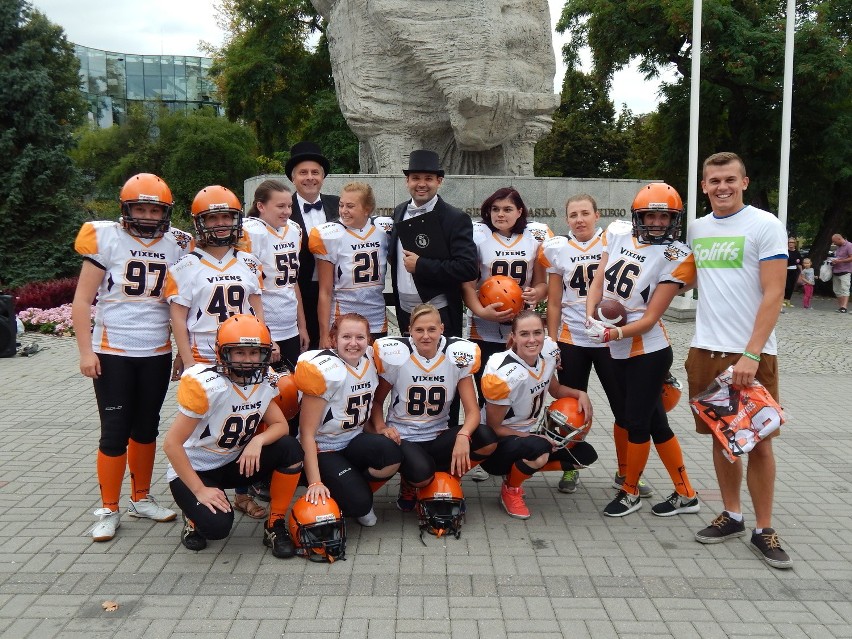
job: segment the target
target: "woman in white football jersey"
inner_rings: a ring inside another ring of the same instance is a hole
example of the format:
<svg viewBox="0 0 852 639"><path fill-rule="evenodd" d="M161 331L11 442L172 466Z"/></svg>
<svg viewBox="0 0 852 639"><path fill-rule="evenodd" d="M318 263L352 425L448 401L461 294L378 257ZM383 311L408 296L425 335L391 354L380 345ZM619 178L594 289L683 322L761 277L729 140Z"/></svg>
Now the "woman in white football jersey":
<svg viewBox="0 0 852 639"><path fill-rule="evenodd" d="M252 254L260 261L263 269L263 293L261 297L264 316L273 338L280 350L280 360L274 367L278 370L285 366L292 371L300 354L308 348L308 336L303 306L297 280L299 265L299 255L302 239L300 226L290 220L292 209L292 193L283 183L272 179L263 181L256 187L252 205L243 224L243 249Z"/></svg>
<svg viewBox="0 0 852 639"><path fill-rule="evenodd" d="M526 306L533 307L547 295L547 289L545 268L537 261L538 252L542 242L553 235L547 224L528 222L528 211L520 195L514 188L506 187L497 190L483 202L481 209L481 221L473 224L474 241L477 247L480 275L478 280L463 283L462 292L465 304L469 308L470 338L480 349L484 362L493 354L505 350L513 315L498 302L483 306L478 297L478 289L486 279L496 275L507 276L516 280L522 289L523 300ZM475 376L476 382L480 381L482 374L480 370Z"/></svg>
<svg viewBox="0 0 852 639"><path fill-rule="evenodd" d="M605 234L600 265L586 299L587 335L593 341L609 345L623 398L621 424L628 432L625 478L620 491L604 510L605 516L623 517L642 507L639 480L647 462L652 441L676 489L667 499L651 508L654 515L665 516L699 512L699 502L685 469L681 447L669 424L662 402L662 388L673 361L673 353L661 318L674 296L693 284L697 275L691 249L679 240L683 209L682 201L675 189L665 183L655 183L642 188L632 203L632 226L622 222L612 222ZM616 327L592 318L595 308L602 298L617 300L627 311L627 325Z"/></svg>
<svg viewBox="0 0 852 639"><path fill-rule="evenodd" d="M308 246L315 257L319 284L318 316L321 347L328 348L334 346L328 332L335 319L347 313L358 313L368 319L371 336L375 339L387 335L387 321L384 291L389 238L393 220L387 217L371 218L375 205L375 196L371 187L367 183L351 182L343 187L340 198L339 220L325 223L311 230Z"/></svg>
<svg viewBox="0 0 852 639"><path fill-rule="evenodd" d="M375 397L372 424L374 431L389 438L400 446L404 458L400 467L400 488L396 506L404 512L412 511L416 504L416 489L430 484L436 471L447 472L459 477L488 457L496 447L496 437L492 430L480 424L479 411L472 375L480 366L479 347L466 339L443 336L444 327L438 309L430 304L420 304L412 310L408 337L385 337L374 343L375 359L380 379ZM449 424L450 405L457 394L465 411L465 420L462 426ZM382 406L389 392L391 399L387 417L383 416Z"/></svg>
<svg viewBox="0 0 852 639"><path fill-rule="evenodd" d="M153 469L161 408L168 388L172 349L169 331L169 308L163 291L167 268L192 248L192 236L170 226L173 198L168 186L156 175L142 173L131 177L120 190L121 214L119 221L94 221L83 224L75 242L75 250L84 257L72 307L72 320L79 350L81 374L93 379L101 426L97 458L97 473L103 507L94 512L98 520L91 532L94 542L111 540L120 524L119 499L124 476L129 466L131 487L129 515L170 522L176 515L173 511L158 505L149 494ZM91 325L91 305L97 295L94 332Z"/></svg>
<svg viewBox="0 0 852 639"><path fill-rule="evenodd" d="M619 489L623 483L626 466L627 431L619 425L622 397L609 349L587 337L585 329L587 296L602 255L603 230L597 226L600 216L595 199L589 194L579 194L568 199L566 203L566 218L571 236L557 236L544 241L539 259L548 272L548 310L547 321L548 333L559 344L561 365L557 373L560 384L586 391L593 366L604 390L614 417L613 432L618 466L613 485ZM579 470L566 470L557 487L561 492L574 493L579 481ZM639 487L642 497L650 497L654 490L641 478Z"/></svg>
<svg viewBox="0 0 852 639"><path fill-rule="evenodd" d="M370 418L378 382L378 375L369 344L369 322L361 315L349 313L336 318L329 336L335 345L334 349L308 351L300 356L295 373L296 386L303 394L299 438L305 453L304 464L308 487L305 498L313 504L332 496L346 516L355 516L362 526L374 526L377 518L373 510L373 493L395 474L402 460L401 449L390 439L372 432L364 432L364 426Z"/></svg>
<svg viewBox="0 0 852 639"><path fill-rule="evenodd" d="M531 432L540 417L548 394L557 399L568 397L576 398L588 426L593 418L592 407L586 392L561 385L555 375L559 353L557 344L545 335L545 326L542 317L530 308L516 315L512 323L511 350L492 355L487 362L481 384L481 389L486 401L483 411L484 422L494 430L499 439L496 451L481 465L489 474L505 476L498 502L511 517L526 519L531 515L525 502L522 483L551 462L556 462L561 471L587 467L596 461L597 454L591 444L582 440L570 448L560 448L554 451L551 442L544 437Z"/></svg>

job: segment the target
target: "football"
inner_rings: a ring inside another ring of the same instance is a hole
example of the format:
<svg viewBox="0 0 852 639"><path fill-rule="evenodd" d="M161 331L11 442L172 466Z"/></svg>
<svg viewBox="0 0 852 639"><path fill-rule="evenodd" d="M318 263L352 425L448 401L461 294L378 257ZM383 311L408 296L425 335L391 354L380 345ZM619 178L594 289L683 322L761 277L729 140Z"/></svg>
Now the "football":
<svg viewBox="0 0 852 639"><path fill-rule="evenodd" d="M627 314L626 310L622 304L615 300L605 298L596 306L593 317L601 321L609 323L617 327L624 326L627 322Z"/></svg>

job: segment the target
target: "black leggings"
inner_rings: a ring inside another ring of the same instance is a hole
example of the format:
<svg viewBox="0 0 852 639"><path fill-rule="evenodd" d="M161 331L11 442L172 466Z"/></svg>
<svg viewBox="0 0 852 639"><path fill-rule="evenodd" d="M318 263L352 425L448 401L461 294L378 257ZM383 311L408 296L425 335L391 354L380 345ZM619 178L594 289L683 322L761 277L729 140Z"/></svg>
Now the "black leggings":
<svg viewBox="0 0 852 639"><path fill-rule="evenodd" d="M624 394L624 411L623 420L618 423L629 431L629 443L642 444L653 438L654 444L661 444L674 437L662 404L661 394L663 382L669 371L673 361L672 347L667 347L662 350L621 360L614 360L617 375Z"/></svg>
<svg viewBox="0 0 852 639"><path fill-rule="evenodd" d="M594 448L587 441L579 442L569 449L563 448L553 451L549 441L539 435L520 436L513 435L505 437L501 437L494 453L480 465L491 475L507 475L512 467L517 464L518 468L525 473L530 475L541 469L533 469L523 462L526 460L532 461L545 454L550 452L548 462L559 460L562 470L570 470L588 466L594 463L598 457Z"/></svg>
<svg viewBox="0 0 852 639"><path fill-rule="evenodd" d="M140 358L98 353L102 374L93 381L101 425L99 450L109 457L118 457L126 452L129 438L141 444L152 444L157 438L162 405L167 391L171 373L171 353Z"/></svg>
<svg viewBox="0 0 852 639"><path fill-rule="evenodd" d="M403 461L399 472L404 479L412 483L419 484L431 478L435 472L449 472L452 458L452 454L461 425L445 430L434 439L429 441L417 442L402 440L400 447L403 455ZM482 461L488 457L475 452L497 442L497 437L492 428L484 425L479 425L471 437L470 448L470 456L473 461Z"/></svg>
<svg viewBox="0 0 852 639"><path fill-rule="evenodd" d="M241 474L239 468L239 458L221 467L203 471L196 471L205 486L226 489L247 486L263 478L269 478L274 471L290 474L302 473L301 466L294 470L289 469L303 460L303 451L297 440L289 436L284 436L275 442L263 446L260 458L260 469L258 473L247 477ZM200 534L207 539L214 540L226 538L233 525L234 515L233 508L228 513L217 510L214 514L206 505L198 503L195 496L179 477L172 480L169 485L176 504L193 523Z"/></svg>
<svg viewBox="0 0 852 639"><path fill-rule="evenodd" d="M608 346L600 348L580 346L559 342L561 369L557 370L557 376L560 384L587 392L591 369L594 368L606 395L616 423L621 424L620 416L623 408L623 392L620 386L615 363L611 357Z"/></svg>
<svg viewBox="0 0 852 639"><path fill-rule="evenodd" d="M318 462L321 479L345 516L360 517L366 515L372 508L373 502L372 492L369 481L379 479L369 476L368 468L380 469L402 462L402 453L400 447L390 439L382 435L362 432L349 442L346 448L336 451L322 452L318 454Z"/></svg>

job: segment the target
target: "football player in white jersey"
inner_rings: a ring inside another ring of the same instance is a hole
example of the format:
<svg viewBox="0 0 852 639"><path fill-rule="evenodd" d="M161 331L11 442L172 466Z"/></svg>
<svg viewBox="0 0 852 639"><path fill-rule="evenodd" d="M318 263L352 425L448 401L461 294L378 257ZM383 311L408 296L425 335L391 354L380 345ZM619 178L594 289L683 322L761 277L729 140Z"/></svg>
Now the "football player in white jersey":
<svg viewBox="0 0 852 639"><path fill-rule="evenodd" d="M223 489L249 485L259 477L270 476L270 512L265 525L263 542L277 558L289 558L295 554L287 529L286 512L297 487L301 473L303 453L297 441L288 434L289 428L280 408L273 400L279 389L268 377L273 342L268 328L255 316L238 314L229 318L218 327L216 339L216 365L198 364L184 371L178 389L178 413L165 438L163 448L170 461L167 477L174 499L184 514L184 526L181 537L182 544L190 550L199 551L206 547L208 541L227 538L233 525L234 513ZM258 432L262 420L266 425L265 431Z"/></svg>
<svg viewBox="0 0 852 639"><path fill-rule="evenodd" d="M334 349L308 351L300 356L295 373L296 386L303 394L299 438L305 453L305 475L309 486L304 498L315 504L330 497L336 501L345 515L356 517L362 526L376 525L372 494L396 473L402 460L400 448L390 439L372 432L364 432L364 427L371 415L374 395L378 386L378 376L369 343L369 322L361 315L349 313L337 318L332 326L330 337L335 345Z"/></svg>
<svg viewBox="0 0 852 639"><path fill-rule="evenodd" d="M520 195L514 188L506 187L497 190L483 202L481 209L481 221L473 224L473 236L477 249L480 275L478 280L463 283L462 290L464 301L469 310L470 339L479 346L483 361L487 361L492 354L505 350L511 327L512 313L502 308L499 302L484 306L480 303L477 293L479 286L490 277L496 275L508 276L516 280L522 289L523 299L527 306L532 307L547 296L546 271L537 259L541 243L554 235L546 224L529 222L527 208ZM480 370L475 376L477 384L483 375ZM485 401L480 397L480 405Z"/></svg>
<svg viewBox="0 0 852 639"><path fill-rule="evenodd" d="M500 438L496 450L481 466L490 474L505 476L498 502L511 517L526 519L531 515L525 502L522 483L539 470L586 468L597 460L597 453L587 441L578 442L571 448L560 448L554 451L551 442L544 437L531 432L541 415L548 393L555 398L572 397L577 399L587 424L593 419L592 407L586 392L560 385L554 373L558 364L559 349L554 341L545 336L545 325L540 315L531 309L525 309L512 322L511 350L492 355L487 362L480 388L486 400L482 413L483 420Z"/></svg>
<svg viewBox="0 0 852 639"><path fill-rule="evenodd" d="M276 180L265 180L256 187L252 205L243 224L243 249L252 254L260 261L263 271L263 293L261 298L265 319L273 337L280 350L280 359L276 369L286 366L292 371L300 354L308 348L308 332L297 277L299 266L299 255L302 239L299 225L290 220L292 209L292 195L288 187Z"/></svg>
<svg viewBox="0 0 852 639"><path fill-rule="evenodd" d="M83 224L75 242L75 250L84 257L72 307L72 319L80 355L80 372L93 380L100 418L101 432L97 456L97 472L103 506L94 512L98 520L91 531L94 542L111 540L120 524L119 498L126 468L130 471L131 491L128 515L169 522L176 517L174 512L157 504L149 494L155 455L160 413L168 386L172 350L169 332L169 309L163 292L167 268L192 248L192 236L170 227L173 198L168 186L156 175L142 173L131 177L120 190L121 214L119 221L94 221ZM94 331L91 325L91 305L97 295Z"/></svg>
<svg viewBox="0 0 852 639"><path fill-rule="evenodd" d="M492 430L480 424L479 411L472 375L480 366L479 347L466 339L443 336L444 327L438 309L430 304L420 304L412 310L408 337L384 337L374 344L375 360L380 377L379 386L375 397L372 424L374 430L396 442L402 450L403 460L400 469L400 488L396 506L402 511L408 512L416 508L417 488L428 486L437 471L450 473L459 477L488 457L495 450L497 440ZM464 425L449 425L450 405L456 395L460 396L465 413ZM385 418L382 408L387 394L391 393L390 407Z"/></svg>
<svg viewBox="0 0 852 639"><path fill-rule="evenodd" d="M339 206L339 220L323 224L311 230L308 246L316 259L319 287L318 316L321 348L333 348L328 330L335 319L347 313L357 313L367 318L373 340L388 334L384 291L389 238L393 223L392 217L370 218L376 206L372 188L367 183L351 182L342 187Z"/></svg>
<svg viewBox="0 0 852 639"><path fill-rule="evenodd" d="M172 379L179 378L181 372L196 363L213 364L216 360L215 337L218 326L230 316L251 313L264 320L261 298L262 282L262 266L252 254L237 250L242 231L242 209L238 198L227 188L216 185L203 188L193 199L191 210L196 231L196 249L169 268L166 281L166 297L170 304L171 322L179 357L175 362ZM274 344L273 361L278 359L278 347Z"/></svg>
<svg viewBox="0 0 852 639"><path fill-rule="evenodd" d="M622 400L611 356L606 345L594 342L585 335L586 296L601 259L603 243L603 231L598 225L600 215L595 199L586 193L569 197L566 203L566 218L570 231L570 237L558 236L544 241L539 259L548 271L548 334L559 343L561 365L557 373L560 384L587 391L591 369L594 368L604 390L615 419L613 429L618 468L613 484L621 488L626 467L627 430L619 426L618 418ZM557 487L561 492L574 493L579 481L579 470L566 470ZM648 498L654 492L645 481L640 479L640 495Z"/></svg>
<svg viewBox="0 0 852 639"><path fill-rule="evenodd" d="M670 427L662 404L661 391L673 360L672 350L661 318L674 296L694 284L696 276L694 259L690 248L678 240L684 213L682 201L675 189L665 183L653 183L641 189L632 203L632 226L620 221L612 223L605 234L603 252L598 270L586 300L587 336L595 342L609 344L623 396L621 425L628 430L627 461L624 483L613 501L605 507L604 514L613 517L625 516L641 508L639 479L646 466L652 441L674 484L675 490L667 499L651 508L654 515L665 516L699 512L699 501L686 472L679 442ZM596 306L603 297L621 302L627 313L627 324L617 328L592 318Z"/></svg>

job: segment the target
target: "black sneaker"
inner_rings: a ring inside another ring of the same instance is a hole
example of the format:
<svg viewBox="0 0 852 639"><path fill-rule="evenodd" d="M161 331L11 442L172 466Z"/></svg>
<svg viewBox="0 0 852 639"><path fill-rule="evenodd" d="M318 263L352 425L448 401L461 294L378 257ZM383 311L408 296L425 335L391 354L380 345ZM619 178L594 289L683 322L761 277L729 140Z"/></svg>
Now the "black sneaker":
<svg viewBox="0 0 852 639"><path fill-rule="evenodd" d="M732 519L727 511L723 511L718 517L714 519L708 527L699 531L695 535L696 541L706 544L711 544L720 543L734 537L741 537L745 535L745 525L744 521L736 521Z"/></svg>
<svg viewBox="0 0 852 639"><path fill-rule="evenodd" d="M289 558L295 556L295 547L288 533L285 519L282 518L275 521L271 527L265 525L264 532L263 544L271 549L273 556L280 558Z"/></svg>
<svg viewBox="0 0 852 639"><path fill-rule="evenodd" d="M842 307L837 309L837 312L845 314L847 313L847 309L846 307Z"/></svg>
<svg viewBox="0 0 852 639"><path fill-rule="evenodd" d="M657 504L652 507L652 514L663 517L672 516L680 514L697 513L700 509L697 493L692 499L682 496L675 491L665 500Z"/></svg>
<svg viewBox="0 0 852 639"><path fill-rule="evenodd" d="M412 512L416 506L417 500L417 488L403 478L401 477L398 496L396 503L398 509L403 512Z"/></svg>
<svg viewBox="0 0 852 639"><path fill-rule="evenodd" d="M754 552L773 568L784 569L792 567L792 561L787 553L782 548L780 544L780 539L775 530L771 528L764 528L760 534L754 532L752 533L750 546Z"/></svg>
<svg viewBox="0 0 852 639"><path fill-rule="evenodd" d="M207 540L195 528L193 523L184 516L184 525L181 537L181 541L184 547L193 551L201 551L207 547Z"/></svg>
<svg viewBox="0 0 852 639"><path fill-rule="evenodd" d="M249 486L248 494L258 500L269 502L271 498L270 495L270 481L261 481Z"/></svg>
<svg viewBox="0 0 852 639"><path fill-rule="evenodd" d="M606 506L603 512L605 516L616 517L622 517L639 510L642 505L640 495L632 495L622 490L618 492L615 499Z"/></svg>

